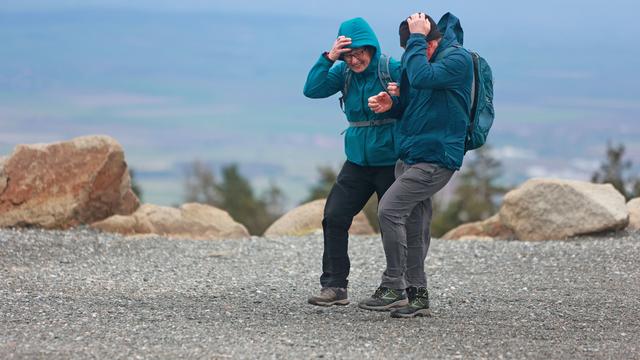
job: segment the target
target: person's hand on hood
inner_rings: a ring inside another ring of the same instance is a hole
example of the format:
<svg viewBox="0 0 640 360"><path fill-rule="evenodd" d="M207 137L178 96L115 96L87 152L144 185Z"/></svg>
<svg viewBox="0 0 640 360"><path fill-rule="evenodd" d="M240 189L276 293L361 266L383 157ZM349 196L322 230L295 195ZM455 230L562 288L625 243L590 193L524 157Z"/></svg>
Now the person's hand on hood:
<svg viewBox="0 0 640 360"><path fill-rule="evenodd" d="M344 36L339 36L335 41L332 48L327 55L331 61L335 61L339 59L345 53L351 51L351 49L345 47L351 45L352 42L351 39Z"/></svg>

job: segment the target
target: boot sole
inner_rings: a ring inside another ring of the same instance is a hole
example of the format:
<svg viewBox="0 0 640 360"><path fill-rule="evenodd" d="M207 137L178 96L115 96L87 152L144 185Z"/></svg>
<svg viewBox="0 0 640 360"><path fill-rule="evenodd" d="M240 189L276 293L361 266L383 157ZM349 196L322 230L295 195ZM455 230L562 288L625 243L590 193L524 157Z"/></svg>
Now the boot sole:
<svg viewBox="0 0 640 360"><path fill-rule="evenodd" d="M409 314L404 314L396 312L391 312L391 317L396 318L403 318L424 317L431 317L432 315L430 309L420 309L413 313Z"/></svg>
<svg viewBox="0 0 640 360"><path fill-rule="evenodd" d="M370 306L365 304L359 303L358 306L363 309L367 310L384 312L385 311L389 311L395 308L404 306L408 305L408 299L402 299L390 304L383 306Z"/></svg>
<svg viewBox="0 0 640 360"><path fill-rule="evenodd" d="M333 305L344 306L348 305L351 302L347 299L342 299L344 300L339 300L328 302L316 301L308 300L308 304L319 306L328 307Z"/></svg>

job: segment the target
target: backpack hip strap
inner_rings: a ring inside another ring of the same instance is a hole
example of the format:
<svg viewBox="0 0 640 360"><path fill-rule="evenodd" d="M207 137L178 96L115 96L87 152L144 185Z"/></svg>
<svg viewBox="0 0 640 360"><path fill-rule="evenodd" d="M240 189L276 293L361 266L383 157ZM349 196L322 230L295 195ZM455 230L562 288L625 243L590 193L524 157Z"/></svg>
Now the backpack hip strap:
<svg viewBox="0 0 640 360"><path fill-rule="evenodd" d="M389 118L385 119L365 121L349 122L349 127L369 127L380 126L393 123L397 121L397 119L393 118Z"/></svg>

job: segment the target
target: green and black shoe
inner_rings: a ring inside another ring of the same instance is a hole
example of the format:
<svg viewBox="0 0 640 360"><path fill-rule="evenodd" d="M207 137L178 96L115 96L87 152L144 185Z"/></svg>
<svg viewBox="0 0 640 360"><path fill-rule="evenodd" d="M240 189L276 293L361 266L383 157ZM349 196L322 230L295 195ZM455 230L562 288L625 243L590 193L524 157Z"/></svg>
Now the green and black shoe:
<svg viewBox="0 0 640 360"><path fill-rule="evenodd" d="M422 288L417 288L415 294L412 298L408 305L395 309L391 313L391 317L398 318L410 318L420 316L431 316L431 312L429 308L429 298L427 288L421 287Z"/></svg>
<svg viewBox="0 0 640 360"><path fill-rule="evenodd" d="M404 290L399 290L383 287L379 287L371 297L359 302L358 306L363 309L378 311L388 311L394 308L404 306L408 304L407 297Z"/></svg>
<svg viewBox="0 0 640 360"><path fill-rule="evenodd" d="M408 301L411 302L415 297L417 293L417 290L418 288L414 286L410 286L404 290L406 291L408 297Z"/></svg>

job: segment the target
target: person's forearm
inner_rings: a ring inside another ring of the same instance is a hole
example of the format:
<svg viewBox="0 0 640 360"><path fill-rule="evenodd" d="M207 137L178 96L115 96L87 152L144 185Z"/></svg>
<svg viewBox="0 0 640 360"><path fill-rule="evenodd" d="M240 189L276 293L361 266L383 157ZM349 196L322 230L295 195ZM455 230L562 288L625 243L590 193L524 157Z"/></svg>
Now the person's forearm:
<svg viewBox="0 0 640 360"><path fill-rule="evenodd" d="M427 88L431 82L432 84L433 74L432 64L430 64L426 54L427 50L427 45L426 38L420 34L411 34L407 43L407 47L403 65L406 69L407 77L412 88Z"/></svg>
<svg viewBox="0 0 640 360"><path fill-rule="evenodd" d="M341 90L340 81L336 75L331 73L330 70L334 63L323 54L314 65L310 71L304 86L303 92L306 97L313 98L326 98Z"/></svg>
<svg viewBox="0 0 640 360"><path fill-rule="evenodd" d="M446 57L435 62L430 62L427 57L426 53L427 45L426 39L422 36L412 34L407 44L407 53L405 57L405 66L407 70L407 74L411 87L418 89L443 89L458 86L464 78L464 71L466 68L465 59L462 50L454 52ZM437 51L442 51L445 49L440 49Z"/></svg>

